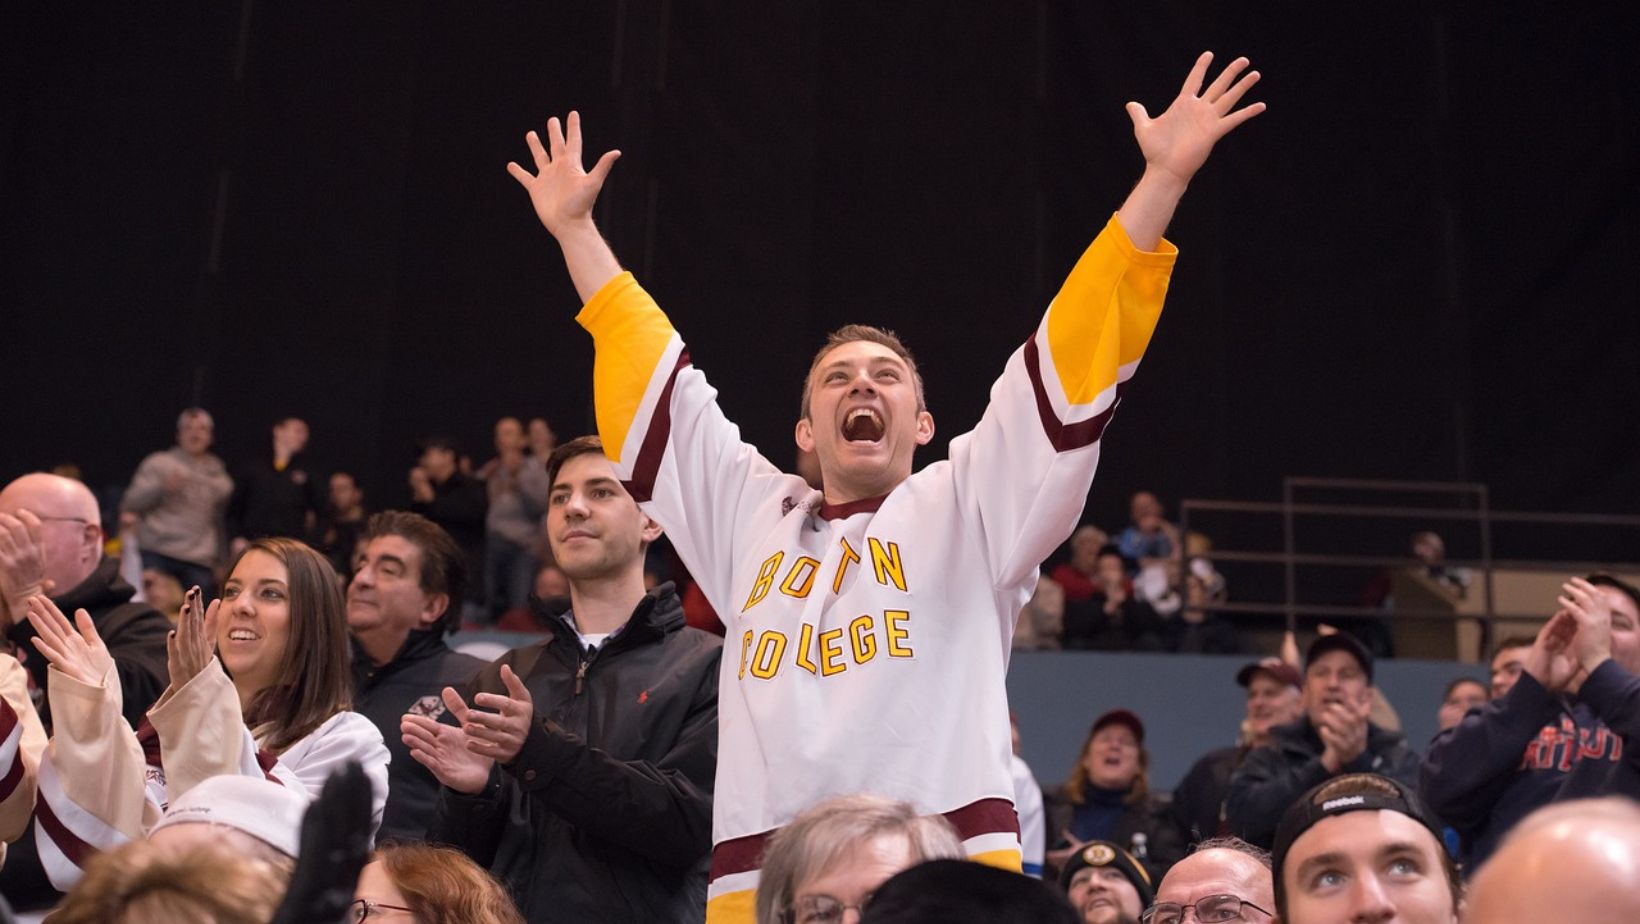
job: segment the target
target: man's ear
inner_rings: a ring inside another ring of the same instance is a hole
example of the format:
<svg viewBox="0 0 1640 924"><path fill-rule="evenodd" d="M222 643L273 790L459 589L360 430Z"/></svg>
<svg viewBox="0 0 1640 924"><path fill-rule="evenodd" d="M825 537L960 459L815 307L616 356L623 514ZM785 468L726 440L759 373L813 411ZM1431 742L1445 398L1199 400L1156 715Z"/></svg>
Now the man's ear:
<svg viewBox="0 0 1640 924"><path fill-rule="evenodd" d="M813 429L811 421L806 417L799 419L795 427L795 440L798 447L805 452L815 452L815 442L813 436Z"/></svg>
<svg viewBox="0 0 1640 924"><path fill-rule="evenodd" d="M919 446L926 445L932 441L935 433L935 424L931 413L926 411L920 411L917 416L916 427L916 442Z"/></svg>
<svg viewBox="0 0 1640 924"><path fill-rule="evenodd" d="M663 529L661 525L646 515L644 517L644 524L641 530L641 539L645 546L649 545L659 538L663 534Z"/></svg>
<svg viewBox="0 0 1640 924"><path fill-rule="evenodd" d="M420 628L427 629L436 624L445 614L449 608L451 602L448 594L440 593L428 595L424 602L424 606L419 618Z"/></svg>

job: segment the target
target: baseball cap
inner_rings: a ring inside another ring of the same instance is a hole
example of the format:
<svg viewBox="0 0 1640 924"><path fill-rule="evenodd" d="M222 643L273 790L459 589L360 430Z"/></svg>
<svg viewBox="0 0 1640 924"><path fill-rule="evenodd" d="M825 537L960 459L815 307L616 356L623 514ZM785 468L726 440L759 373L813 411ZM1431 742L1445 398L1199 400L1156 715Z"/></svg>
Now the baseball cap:
<svg viewBox="0 0 1640 924"><path fill-rule="evenodd" d="M310 802L305 796L271 780L244 776L222 775L205 779L171 802L165 813L150 831L150 835L168 826L186 823L205 823L233 828L258 839L293 858L298 856L302 818Z"/></svg>
<svg viewBox="0 0 1640 924"><path fill-rule="evenodd" d="M1302 677L1297 669L1273 655L1245 665L1237 673L1235 678L1238 685L1247 687L1256 673L1263 672L1279 682L1295 687L1302 687Z"/></svg>
<svg viewBox="0 0 1640 924"><path fill-rule="evenodd" d="M1029 877L966 860L936 859L914 866L893 876L872 894L868 908L862 913L861 924L917 924L934 920L947 924L1080 924L1081 918L1053 886Z"/></svg>
<svg viewBox="0 0 1640 924"><path fill-rule="evenodd" d="M1138 744L1143 745L1145 736L1145 731L1142 721L1133 711L1118 708L1108 711L1097 718L1090 731L1090 736L1096 734L1105 727L1114 724L1120 724L1130 729L1134 734Z"/></svg>
<svg viewBox="0 0 1640 924"><path fill-rule="evenodd" d="M1422 824L1439 844L1443 843L1441 824L1410 788L1395 779L1372 773L1355 773L1336 777L1311 789L1285 810L1276 830L1272 853L1277 906L1283 906L1283 868L1286 856L1294 843L1315 824L1327 818L1356 811L1380 810L1400 813Z"/></svg>
<svg viewBox="0 0 1640 924"><path fill-rule="evenodd" d="M1060 885L1068 889L1075 872L1088 867L1114 867L1132 884L1139 895L1142 907L1147 907L1154 901L1154 893L1149 874L1131 854L1109 841L1092 841L1073 854L1066 863L1060 874Z"/></svg>
<svg viewBox="0 0 1640 924"><path fill-rule="evenodd" d="M1373 680L1373 658L1366 648L1353 636L1346 632L1336 632L1332 634L1319 636L1308 648L1304 662L1306 671L1310 665L1321 656L1332 651L1343 651L1351 655L1361 666L1370 684Z"/></svg>

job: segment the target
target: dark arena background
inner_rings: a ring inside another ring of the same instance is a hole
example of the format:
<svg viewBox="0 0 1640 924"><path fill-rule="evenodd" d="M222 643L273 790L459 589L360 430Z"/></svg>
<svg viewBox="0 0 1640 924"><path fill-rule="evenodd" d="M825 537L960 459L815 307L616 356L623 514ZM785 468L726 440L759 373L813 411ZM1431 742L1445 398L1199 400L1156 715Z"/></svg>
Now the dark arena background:
<svg viewBox="0 0 1640 924"><path fill-rule="evenodd" d="M1480 483L1500 510L1640 514L1640 104L1632 58L1640 39L1630 4L1012 2L978 3L623 1L613 3L239 2L87 5L14 0L0 16L0 415L0 477L73 461L95 487L122 485L144 453L169 445L177 410L198 402L216 415L218 452L231 463L257 452L278 415L310 420L314 467L357 469L372 507L403 503L417 435L453 433L482 461L498 415L547 415L562 436L590 431L590 339L571 322L578 303L554 246L503 165L527 157L522 134L575 107L584 114L589 151L624 150L598 209L605 235L672 315L747 437L786 463L801 376L824 331L852 319L895 327L920 355L939 429L930 460L979 417L990 382L1141 170L1123 103L1135 98L1159 113L1200 49L1252 58L1269 111L1223 144L1189 193L1169 234L1182 252L1159 334L1109 436L1087 518L1116 531L1134 489L1179 498L1277 499L1288 475ZM1632 562L1640 531L1498 527L1495 556ZM1233 518L1201 525L1223 547L1270 548L1267 523ZM1401 554L1410 522L1370 535L1370 554ZM1279 580L1247 573L1232 596L1276 600ZM1449 528L1454 557L1477 555L1468 532Z"/></svg>

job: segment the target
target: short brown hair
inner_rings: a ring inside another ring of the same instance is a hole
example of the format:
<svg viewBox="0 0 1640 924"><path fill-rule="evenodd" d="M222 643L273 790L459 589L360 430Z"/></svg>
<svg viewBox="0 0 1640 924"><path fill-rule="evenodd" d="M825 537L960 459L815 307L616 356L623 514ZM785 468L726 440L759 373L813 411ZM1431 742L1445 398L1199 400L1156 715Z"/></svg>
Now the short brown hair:
<svg viewBox="0 0 1640 924"><path fill-rule="evenodd" d="M1519 648L1531 648L1536 642L1535 636L1523 634L1514 634L1506 637L1497 643L1493 649L1489 662L1496 659L1503 651Z"/></svg>
<svg viewBox="0 0 1640 924"><path fill-rule="evenodd" d="M448 599L445 609L434 627L446 635L459 627L461 606L468 578L465 555L447 531L429 519L416 513L389 510L375 514L369 519L362 541L366 542L384 536L397 536L416 546L421 554L418 583L422 591L429 594L444 594Z"/></svg>
<svg viewBox="0 0 1640 924"><path fill-rule="evenodd" d="M575 438L557 446L548 457L546 468L549 489L553 486L562 467L569 459L582 455L597 453L604 456L604 448L600 438L594 434Z"/></svg>
<svg viewBox="0 0 1640 924"><path fill-rule="evenodd" d="M229 578L242 558L254 550L274 557L286 567L290 629L274 685L256 693L244 711L245 723L255 732L262 726L267 726L259 745L277 755L318 728L325 720L351 707L352 676L350 672L345 607L335 570L324 556L295 539L268 538L252 541L228 567Z"/></svg>
<svg viewBox="0 0 1640 924"><path fill-rule="evenodd" d="M449 848L416 843L393 843L377 849L375 857L403 896L417 919L428 924L525 924L506 891L496 879L461 852Z"/></svg>
<svg viewBox="0 0 1640 924"><path fill-rule="evenodd" d="M926 410L924 386L915 358L893 330L866 325L849 324L832 331L827 337L825 344L816 352L803 382L800 415L802 419L808 419L810 412L810 395L813 377L825 356L835 348L854 342L870 342L886 347L907 364L912 377L919 411Z"/></svg>
<svg viewBox="0 0 1640 924"><path fill-rule="evenodd" d="M87 866L85 876L50 917L54 924L258 924L269 921L279 906L288 882L288 875L266 863L241 856L220 845L200 845L177 849L135 840L95 857Z"/></svg>

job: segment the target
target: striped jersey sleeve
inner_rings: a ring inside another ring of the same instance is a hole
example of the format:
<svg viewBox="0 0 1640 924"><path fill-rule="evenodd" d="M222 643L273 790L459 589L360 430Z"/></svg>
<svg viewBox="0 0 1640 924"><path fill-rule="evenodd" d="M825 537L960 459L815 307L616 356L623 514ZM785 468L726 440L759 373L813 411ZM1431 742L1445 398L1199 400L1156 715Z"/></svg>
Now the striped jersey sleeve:
<svg viewBox="0 0 1640 924"><path fill-rule="evenodd" d="M1102 437L1148 346L1160 316L1177 250L1165 239L1156 253L1137 250L1114 215L1076 264L1028 340L1010 358L1001 377L994 383L989 404L977 428L952 441L951 456L959 496L983 535L996 589L1013 589L1031 580L1038 565L1071 533L1080 515L1098 463Z"/></svg>
<svg viewBox="0 0 1640 924"><path fill-rule="evenodd" d="M38 769L46 744L46 735L29 696L26 672L14 657L0 655L0 859L4 854L4 843L16 840L25 830L34 810Z"/></svg>

